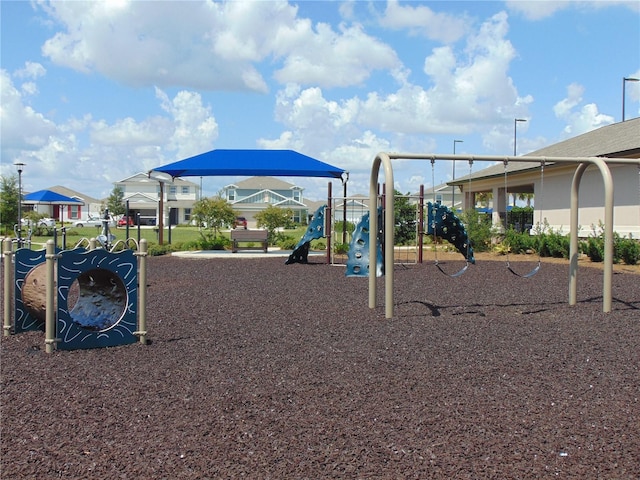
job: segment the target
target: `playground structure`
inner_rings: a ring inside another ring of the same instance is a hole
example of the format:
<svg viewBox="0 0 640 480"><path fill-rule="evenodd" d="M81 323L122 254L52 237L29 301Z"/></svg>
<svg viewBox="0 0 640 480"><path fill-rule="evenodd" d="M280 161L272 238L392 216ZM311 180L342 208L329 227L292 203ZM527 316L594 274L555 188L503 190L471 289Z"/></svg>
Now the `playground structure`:
<svg viewBox="0 0 640 480"><path fill-rule="evenodd" d="M45 330L45 351L50 354L56 349L66 350L96 348L131 344L137 341L146 345L146 281L147 242L143 238L136 246L136 251L126 248L116 252L121 243L111 246L112 237L106 227L98 239L82 239L75 248L68 250L57 249L53 240L48 240L44 250L34 251L28 248L20 248L13 252L11 239L3 240L4 278L4 336L32 330ZM122 242L125 247L135 240ZM84 243L88 248L79 247Z"/></svg>
<svg viewBox="0 0 640 480"><path fill-rule="evenodd" d="M314 213L304 234L285 263L307 263L311 240L324 238L328 241L326 263L334 265L345 265L344 257L346 257L347 276L368 276L368 225L369 209L361 197L331 197L330 189L327 203L319 207ZM414 230L413 243L394 247L394 263L405 264L423 263L424 236L431 236L435 240L445 239L463 255L468 265L476 262L464 226L453 211L439 202L427 202L422 185L418 194L412 195L395 195L394 199L403 198L415 207L415 216L409 228ZM378 225L382 225L381 206L385 197L384 193L377 196L378 214ZM344 255L338 255L332 244L349 246ZM382 263L381 251L378 246L379 263ZM383 276L380 267L377 271L377 276ZM380 234L377 241L381 244L383 236ZM343 227L337 228L340 223ZM349 228L353 225L353 231Z"/></svg>
<svg viewBox="0 0 640 480"><path fill-rule="evenodd" d="M475 264L474 254L467 233L463 224L451 210L442 204L427 202L426 234L445 239L451 243L465 257L466 263L464 269L453 276L457 276L465 271L469 264ZM347 265L346 276L369 276L370 270L369 254L370 230L369 211L362 218L356 227L349 247ZM383 211L382 207L377 207L378 228L375 236L376 240L375 250L377 259L375 272L377 277L384 276L385 260L382 253L382 247L384 235L384 229L380 227L382 225ZM422 249L423 222L422 201L418 209L417 233L419 253L421 253ZM421 263L422 255L416 255ZM436 256L436 266L440 267Z"/></svg>
<svg viewBox="0 0 640 480"><path fill-rule="evenodd" d="M299 263L308 263L308 256L311 240L322 238L325 236L325 212L327 208L327 205L321 205L316 211L312 217L309 226L289 257L285 263L286 264Z"/></svg>
<svg viewBox="0 0 640 480"><path fill-rule="evenodd" d="M378 229L378 218L376 214L378 191L378 181L381 165L384 170L385 188L392 189L394 184L392 160L398 159L435 161L440 160L452 161L465 160L471 163L475 161L498 162L525 162L538 163L543 166L547 163L564 163L577 164L571 186L570 215L570 253L569 276L569 305L575 305L577 301L578 239L579 186L582 176L587 168L594 164L599 170L604 182L604 264L603 287L603 312L610 312L612 307L613 245L613 210L614 188L612 176L608 164L633 164L640 165L640 159L591 157L541 157L529 156L523 157L509 156L426 154L380 152L375 158L371 169L369 202L370 216L369 241L369 257L374 264L368 267L373 270L377 268L378 258L376 254ZM385 284L384 301L386 318L393 318L393 293L394 273L392 268L385 273ZM393 260L394 228L386 228L383 233L384 237L383 243L384 247L383 262L390 265ZM384 198L384 216L382 220L385 225L395 225L393 197L388 195ZM369 308L376 308L376 285L375 276L371 275L369 279Z"/></svg>

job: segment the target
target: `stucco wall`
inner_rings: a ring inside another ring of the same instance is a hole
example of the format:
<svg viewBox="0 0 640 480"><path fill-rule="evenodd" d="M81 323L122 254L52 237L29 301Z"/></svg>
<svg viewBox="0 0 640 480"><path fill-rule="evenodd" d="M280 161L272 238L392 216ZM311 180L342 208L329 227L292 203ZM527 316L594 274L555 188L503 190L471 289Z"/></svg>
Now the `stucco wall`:
<svg viewBox="0 0 640 480"><path fill-rule="evenodd" d="M633 235L633 238L640 238L640 175L637 166L620 166L610 165L614 186L614 230L622 236ZM544 193L536 199L535 205L536 209L542 208L543 217L554 230L561 230L565 233L569 233L570 211L570 199L572 174L552 175L544 176ZM578 222L581 228L580 235L585 236L592 234L592 225L597 228L599 224L604 223L604 187L600 171L592 165L583 174L579 192L579 218ZM536 193L542 191L539 178L535 185ZM535 222L539 222L539 210L535 214Z"/></svg>

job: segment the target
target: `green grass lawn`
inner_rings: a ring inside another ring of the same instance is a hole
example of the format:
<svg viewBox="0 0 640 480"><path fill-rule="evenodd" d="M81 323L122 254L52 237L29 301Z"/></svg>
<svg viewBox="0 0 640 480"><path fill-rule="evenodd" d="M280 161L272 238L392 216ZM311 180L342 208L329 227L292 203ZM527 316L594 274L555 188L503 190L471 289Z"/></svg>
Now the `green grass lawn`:
<svg viewBox="0 0 640 480"><path fill-rule="evenodd" d="M196 241L202 238L202 234L207 232L193 226L175 226L171 228L171 244L173 245ZM66 248L71 248L76 245L84 238L89 239L97 237L101 232L101 228L93 227L85 227L81 228L71 227L67 227L66 234ZM140 239L146 239L149 244L158 244L158 233L154 227L146 227L139 230ZM31 239L32 243L32 249L37 250L43 248L47 241L53 238L53 232L49 235L33 235ZM304 234L306 230L306 226L301 226L297 228L285 231L284 235L292 238L297 242ZM126 229L122 227L120 228L111 228L110 231L116 238L113 243L126 239ZM129 227L129 238L138 239L138 227ZM163 238L163 245L169 244L169 229L164 227ZM59 228L58 235L57 244L61 246L62 240L62 234ZM230 235L228 230L224 230L220 233L228 239Z"/></svg>

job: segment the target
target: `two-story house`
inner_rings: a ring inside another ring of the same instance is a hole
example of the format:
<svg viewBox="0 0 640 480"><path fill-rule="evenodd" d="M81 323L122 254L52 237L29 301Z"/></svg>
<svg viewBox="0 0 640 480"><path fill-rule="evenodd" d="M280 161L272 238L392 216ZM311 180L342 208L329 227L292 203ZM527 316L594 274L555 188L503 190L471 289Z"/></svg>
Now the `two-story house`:
<svg viewBox="0 0 640 480"><path fill-rule="evenodd" d="M171 225L186 224L191 222L192 209L195 202L201 198L200 185L180 178L173 179L168 175L154 172L151 177L145 173L139 173L114 183L115 187L120 187L124 193L123 200L129 207L129 215L136 218L139 213L141 225L157 225L159 215L163 215L163 224L168 225L170 220Z"/></svg>
<svg viewBox="0 0 640 480"><path fill-rule="evenodd" d="M293 221L306 224L308 218L309 208L304 201L303 188L273 177L255 176L223 187L223 197L231 204L238 214L246 218L250 228L256 226L255 215L270 205L283 208L290 208L293 212Z"/></svg>

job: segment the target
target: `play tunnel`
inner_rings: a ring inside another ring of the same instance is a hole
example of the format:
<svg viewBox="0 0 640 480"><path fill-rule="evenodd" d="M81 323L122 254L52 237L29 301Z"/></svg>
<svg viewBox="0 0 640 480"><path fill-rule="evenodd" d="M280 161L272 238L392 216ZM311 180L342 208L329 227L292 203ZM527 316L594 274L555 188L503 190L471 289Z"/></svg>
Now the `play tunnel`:
<svg viewBox="0 0 640 480"><path fill-rule="evenodd" d="M57 253L54 272L55 284L54 308L56 313L56 336L58 349L82 349L122 345L136 342L138 289L137 282L137 262L133 251L129 250L113 253L100 249L88 250L76 249ZM46 304L46 268L44 251L36 252L26 249L19 249L15 254L15 333L36 329L45 330Z"/></svg>

